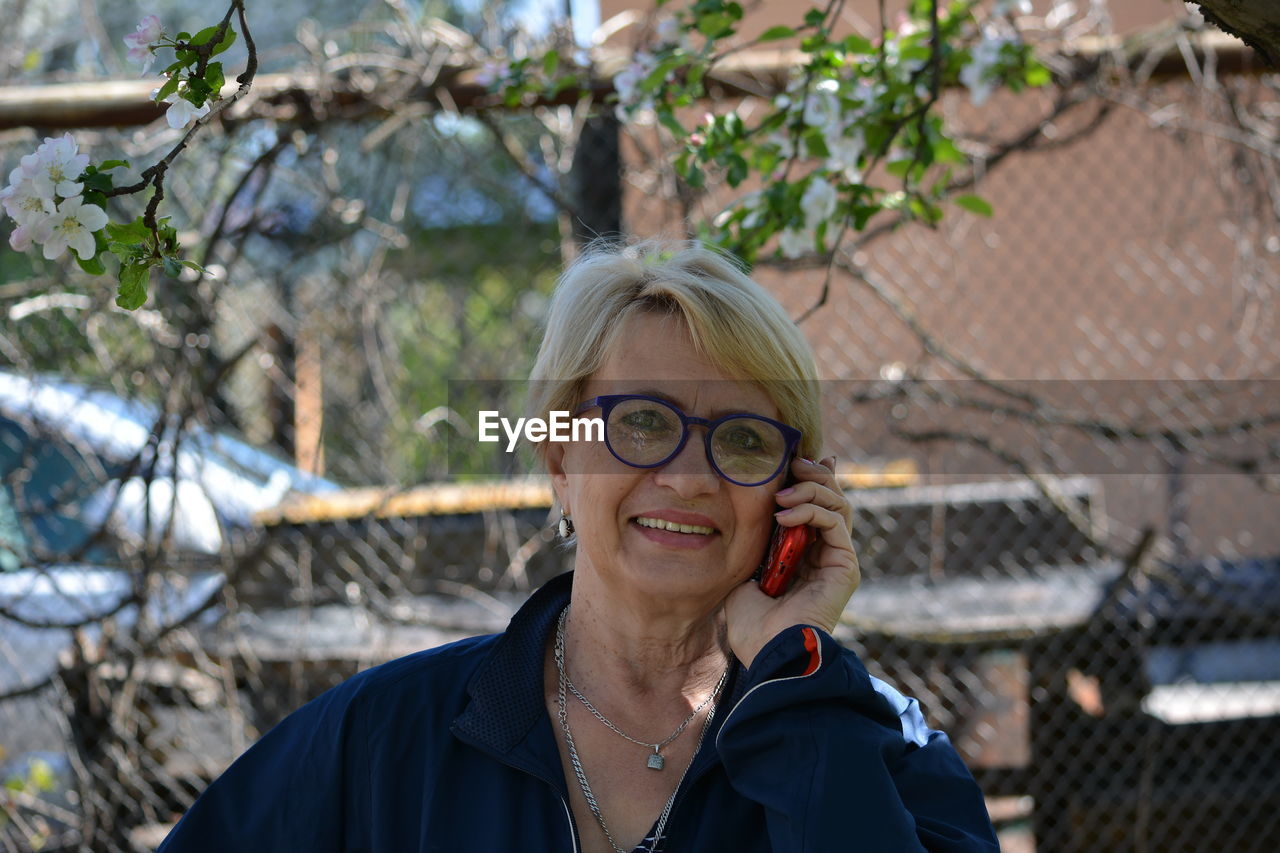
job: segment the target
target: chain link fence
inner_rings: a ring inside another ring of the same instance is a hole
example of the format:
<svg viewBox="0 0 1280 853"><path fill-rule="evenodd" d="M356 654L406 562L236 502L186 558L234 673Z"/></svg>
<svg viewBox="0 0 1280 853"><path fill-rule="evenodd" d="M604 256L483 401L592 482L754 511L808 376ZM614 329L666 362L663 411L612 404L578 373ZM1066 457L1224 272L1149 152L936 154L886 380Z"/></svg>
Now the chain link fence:
<svg viewBox="0 0 1280 853"><path fill-rule="evenodd" d="M499 630L529 591L573 563L552 535L550 488L510 463L488 461L496 483L450 481L448 443L472 440L446 381L522 377L528 370L553 278L579 237L623 227L630 233L679 232L665 172L611 122L552 108L475 120L437 111L391 129L379 121L246 122L207 142L170 189L186 229L227 235L203 258L212 279L155 281L156 303L131 315L109 309L111 295L66 266L0 254L0 769L0 850L149 850L216 773L289 710L367 666L460 637ZM864 578L838 634L875 672L921 700L931 723L948 731L981 783L1008 851L1266 851L1280 833L1280 535L1276 530L1277 283L1280 279L1275 152L1224 128L1277 117L1276 77L1242 73L1213 81L1166 77L1124 92L1104 90L1062 115L1047 96L1011 97L978 113L950 95L947 109L979 153L1027 125L1048 122L1051 143L1004 156L978 184L998 212L990 220L954 213L935 230L910 225L847 249L817 310L827 273L762 262L755 272L803 322L825 372L828 440L851 498ZM145 160L144 142L103 132L94 147ZM0 160L10 167L34 136L7 137ZM542 190L563 185L570 208Z"/></svg>

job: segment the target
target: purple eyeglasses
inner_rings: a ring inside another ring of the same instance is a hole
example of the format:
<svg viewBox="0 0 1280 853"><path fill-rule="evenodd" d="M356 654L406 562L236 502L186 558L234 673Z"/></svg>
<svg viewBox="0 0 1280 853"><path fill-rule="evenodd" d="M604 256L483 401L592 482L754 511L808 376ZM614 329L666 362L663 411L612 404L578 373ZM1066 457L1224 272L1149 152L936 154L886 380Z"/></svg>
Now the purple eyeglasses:
<svg viewBox="0 0 1280 853"><path fill-rule="evenodd" d="M666 464L684 449L692 425L703 426L706 457L715 472L728 482L743 486L761 486L778 475L794 455L803 434L799 430L769 418L749 413L732 413L713 420L687 415L671 402L650 395L599 395L584 402L575 414L579 415L595 406L601 408L606 446L618 461L636 468L655 468Z"/></svg>

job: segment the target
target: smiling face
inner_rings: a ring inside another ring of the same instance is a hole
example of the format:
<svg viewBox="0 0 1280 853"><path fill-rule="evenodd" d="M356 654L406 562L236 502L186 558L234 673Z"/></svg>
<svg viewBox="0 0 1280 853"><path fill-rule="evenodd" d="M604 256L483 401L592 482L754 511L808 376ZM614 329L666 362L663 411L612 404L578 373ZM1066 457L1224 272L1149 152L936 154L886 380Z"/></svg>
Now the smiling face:
<svg viewBox="0 0 1280 853"><path fill-rule="evenodd" d="M595 573L603 584L623 592L655 598L701 599L710 608L757 569L773 525L774 493L782 485L782 476L756 488L737 486L718 477L706 459L703 428L694 425L682 451L661 468L637 469L616 460L601 441L550 445L547 460L562 507L572 516L578 536L577 571ZM697 352L684 321L676 317L642 312L625 321L606 360L585 385L581 400L607 394L645 394L670 400L688 415L712 419L731 412L748 412L776 419L779 412L763 389L749 382L736 380ZM583 413L590 418L601 415L597 408Z"/></svg>

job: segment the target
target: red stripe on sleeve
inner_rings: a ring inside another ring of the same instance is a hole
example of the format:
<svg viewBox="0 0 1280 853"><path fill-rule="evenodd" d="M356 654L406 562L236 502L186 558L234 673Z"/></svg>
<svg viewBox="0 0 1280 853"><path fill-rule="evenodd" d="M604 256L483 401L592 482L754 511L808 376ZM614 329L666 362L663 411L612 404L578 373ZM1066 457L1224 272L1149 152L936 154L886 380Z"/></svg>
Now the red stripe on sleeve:
<svg viewBox="0 0 1280 853"><path fill-rule="evenodd" d="M803 674L805 676L811 675L819 668L821 661L820 646L820 642L815 630L809 627L805 627L801 629L804 636L805 649L809 652L810 656L809 664Z"/></svg>

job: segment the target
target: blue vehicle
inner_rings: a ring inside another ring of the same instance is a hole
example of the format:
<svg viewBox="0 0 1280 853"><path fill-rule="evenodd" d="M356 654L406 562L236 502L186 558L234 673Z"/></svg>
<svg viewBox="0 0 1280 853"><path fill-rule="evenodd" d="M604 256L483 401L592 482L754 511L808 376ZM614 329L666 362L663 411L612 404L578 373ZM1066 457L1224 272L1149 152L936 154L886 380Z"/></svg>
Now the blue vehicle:
<svg viewBox="0 0 1280 853"><path fill-rule="evenodd" d="M141 543L148 528L146 506L150 504L150 536L157 537L172 523L171 537L179 552L194 555L217 554L231 532L252 527L254 513L276 506L289 493L318 494L340 490L335 482L311 474L224 431L212 431L189 422L183 429L176 416L166 415L152 405L57 377L31 377L0 369L0 513L0 541L10 545L0 548L0 569L16 568L15 551L24 550L60 561L112 563L111 542ZM13 547L14 514L24 522L17 526L25 547ZM159 434L154 451L148 446L153 432ZM110 536L94 538L104 523Z"/></svg>

